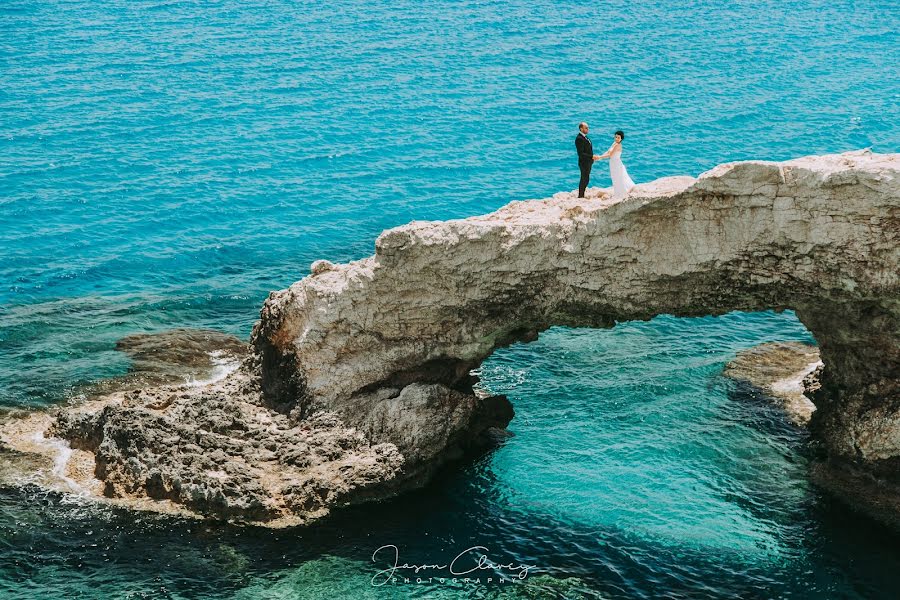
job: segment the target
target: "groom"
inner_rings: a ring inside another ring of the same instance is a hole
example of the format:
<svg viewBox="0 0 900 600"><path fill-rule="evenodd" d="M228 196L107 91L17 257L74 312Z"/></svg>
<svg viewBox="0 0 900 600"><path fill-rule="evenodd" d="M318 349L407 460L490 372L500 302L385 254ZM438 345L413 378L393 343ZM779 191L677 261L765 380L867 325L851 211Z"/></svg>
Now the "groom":
<svg viewBox="0 0 900 600"><path fill-rule="evenodd" d="M581 174L578 198L584 198L586 189L588 185L593 162L599 160L601 156L593 154L592 142L587 136L589 129L587 122L580 122L579 127L580 133L576 136L575 143L578 155L578 162Z"/></svg>

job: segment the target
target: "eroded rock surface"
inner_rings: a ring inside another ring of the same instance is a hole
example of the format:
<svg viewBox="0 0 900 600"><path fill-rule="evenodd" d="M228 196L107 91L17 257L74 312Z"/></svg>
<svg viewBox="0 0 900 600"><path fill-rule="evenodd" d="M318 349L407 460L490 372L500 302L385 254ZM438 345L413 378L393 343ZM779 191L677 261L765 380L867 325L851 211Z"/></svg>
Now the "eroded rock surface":
<svg viewBox="0 0 900 600"><path fill-rule="evenodd" d="M148 389L61 414L53 431L96 456L96 472L109 494L168 498L203 513L265 520L288 514L308 520L337 505L385 496L426 481L438 466L494 439L513 416L505 397L478 394L473 370L497 347L534 337L549 326L611 327L618 321L650 318L659 314L695 316L741 311L793 309L817 338L823 363L812 429L829 467L866 473L885 486L900 484L900 322L898 156L858 152L777 162L757 161L723 164L698 177L670 177L637 186L626 199L613 201L604 191L582 200L567 192L546 200L512 202L494 213L449 222L416 222L384 232L376 241L376 255L347 264L314 263L311 275L266 299L243 366L220 382L187 390L186 386Z"/></svg>
<svg viewBox="0 0 900 600"><path fill-rule="evenodd" d="M212 386L171 386L122 392L107 400L101 408L89 405L86 410L69 410L59 415L49 433L70 440L74 447L95 454L95 476L104 482L103 494L113 497L141 496L178 503L199 514L264 522L293 515L309 519L325 514L329 507L349 503L349 494L390 482L404 461L393 444L370 444L362 434L345 426L333 413L320 412L301 422L260 406L258 389L244 371L238 371Z"/></svg>

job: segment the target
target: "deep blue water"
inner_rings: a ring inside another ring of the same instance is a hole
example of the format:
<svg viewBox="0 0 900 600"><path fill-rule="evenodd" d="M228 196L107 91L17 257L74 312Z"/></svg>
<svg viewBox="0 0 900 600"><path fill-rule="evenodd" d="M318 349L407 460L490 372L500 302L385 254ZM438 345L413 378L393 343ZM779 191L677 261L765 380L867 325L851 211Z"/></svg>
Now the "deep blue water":
<svg viewBox="0 0 900 600"><path fill-rule="evenodd" d="M342 262L371 254L379 231L415 219L446 219L490 211L508 202L578 187L572 140L578 120L589 120L596 147L604 150L614 129L627 132L623 159L635 181L700 172L728 160L785 158L868 147L892 153L900 146L900 8L889 1L588 3L459 1L211 2L4 0L0 6L0 407L41 407L61 402L84 384L125 373L129 363L113 346L125 334L205 326L246 337L268 292L298 280L318 257ZM381 597L686 597L893 598L900 590L899 539L829 500L807 482L803 433L790 427L771 406L721 378L722 367L739 349L775 339L813 340L790 312L624 323L608 331L552 329L536 342L499 351L482 369L485 385L514 399L516 437L474 465L452 469L427 490L379 506L357 508L311 530L271 532L140 517L12 488L0 488L0 597L344 598ZM433 561L480 543L499 559L533 562L540 568L528 579L543 587L415 585L373 588L371 553L393 542L412 560ZM608 174L598 166L592 184L609 186Z"/></svg>

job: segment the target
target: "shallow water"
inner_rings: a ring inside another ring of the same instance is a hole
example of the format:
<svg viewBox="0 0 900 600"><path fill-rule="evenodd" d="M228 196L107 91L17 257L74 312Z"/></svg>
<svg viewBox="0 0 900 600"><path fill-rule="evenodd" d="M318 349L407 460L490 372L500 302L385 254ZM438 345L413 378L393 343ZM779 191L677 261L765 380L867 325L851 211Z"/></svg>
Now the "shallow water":
<svg viewBox="0 0 900 600"><path fill-rule="evenodd" d="M515 199L544 196L578 186L572 139L576 121L588 119L598 149L615 129L626 130L624 161L635 181L704 171L720 162L747 158L778 159L867 147L891 153L900 143L898 9L890 2L670 2L644 6L621 2L566 6L551 2L187 3L10 0L0 9L0 406L34 408L57 404L96 380L125 374L130 360L114 346L125 335L182 327L211 328L246 337L267 293L299 279L317 257L341 262L369 255L380 230L413 219L445 219L488 211ZM608 331L552 329L536 342L499 351L482 369L485 385L514 399L513 439L472 466L452 469L426 491L373 507L359 507L309 531L248 530L134 515L13 488L0 489L0 595L15 597L375 597L394 596L657 597L667 589L673 597L894 597L900 588L898 539L822 497L806 480L803 436L765 402L720 377L722 366L739 349L774 339L813 341L790 312L621 324ZM538 565L530 587L417 584L372 588L372 551L393 542L410 561L436 561L477 544L489 547L494 558ZM593 185L609 186L605 164L594 171Z"/></svg>

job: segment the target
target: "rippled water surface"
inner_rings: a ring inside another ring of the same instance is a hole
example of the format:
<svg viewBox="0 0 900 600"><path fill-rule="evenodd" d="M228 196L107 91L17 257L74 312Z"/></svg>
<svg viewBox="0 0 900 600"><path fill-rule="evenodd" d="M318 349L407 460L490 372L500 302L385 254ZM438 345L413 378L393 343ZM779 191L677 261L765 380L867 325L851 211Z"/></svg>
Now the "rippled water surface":
<svg viewBox="0 0 900 600"><path fill-rule="evenodd" d="M318 257L342 262L369 255L380 230L415 219L444 219L491 211L511 200L538 197L578 186L572 141L578 120L589 120L596 146L604 149L612 130L626 130L624 161L636 182L673 174L697 174L723 161L748 158L778 159L867 147L891 153L900 145L898 7L887 1L582 3L533 2L212 2L6 0L0 4L0 407L29 409L55 405L93 381L125 374L130 362L113 347L125 335L183 327L212 328L246 337L269 290L287 287ZM764 401L721 378L722 367L739 349L770 340L814 340L790 312L618 324L608 331L551 329L536 342L501 350L481 370L487 388L511 396L517 412L509 442L473 465L450 469L430 488L377 506L355 508L311 529L273 532L134 515L17 488L0 488L0 597L262 598L525 597L894 598L900 589L900 540L824 497L806 481L805 437ZM537 565L524 584L417 583L372 587L372 552L394 543L408 562L438 562L474 545L486 546L495 560ZM597 167L592 183L610 185L603 167Z"/></svg>

